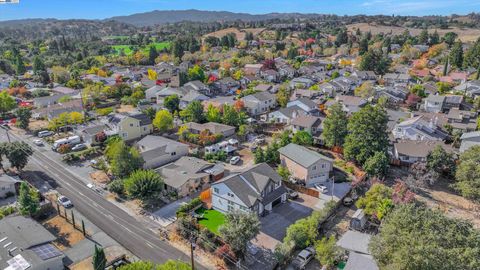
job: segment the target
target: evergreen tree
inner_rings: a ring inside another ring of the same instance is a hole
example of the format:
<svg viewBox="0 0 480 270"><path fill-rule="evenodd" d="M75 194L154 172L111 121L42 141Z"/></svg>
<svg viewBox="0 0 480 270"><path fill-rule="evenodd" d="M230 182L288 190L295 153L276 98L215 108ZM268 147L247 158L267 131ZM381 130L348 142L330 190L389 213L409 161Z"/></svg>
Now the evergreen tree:
<svg viewBox="0 0 480 270"><path fill-rule="evenodd" d="M150 65L154 65L155 64L155 60L159 55L157 51L155 46L153 45L151 45L149 51L149 63Z"/></svg>
<svg viewBox="0 0 480 270"><path fill-rule="evenodd" d="M19 54L17 54L15 62L16 70L16 74L19 75L24 75L26 71L26 68L24 63L23 60L22 56Z"/></svg>
<svg viewBox="0 0 480 270"><path fill-rule="evenodd" d="M93 260L92 258L93 269L96 270L105 270L106 264L107 263L105 254L103 248L97 247L97 245L95 245L94 249Z"/></svg>
<svg viewBox="0 0 480 270"><path fill-rule="evenodd" d="M335 102L329 109L328 114L323 124L324 126L323 135L325 143L328 147L341 146L343 145L346 136L348 132L347 129L348 120L347 115L343 110L341 104Z"/></svg>
<svg viewBox="0 0 480 270"><path fill-rule="evenodd" d="M457 68L462 68L464 60L463 51L462 41L457 41L453 46L450 53L451 64Z"/></svg>
<svg viewBox="0 0 480 270"><path fill-rule="evenodd" d="M28 184L26 182L22 182L20 185L19 191L18 204L19 212L23 215L27 216L27 215L31 216L38 212L39 208L40 208L39 201L38 193L34 190L30 188Z"/></svg>

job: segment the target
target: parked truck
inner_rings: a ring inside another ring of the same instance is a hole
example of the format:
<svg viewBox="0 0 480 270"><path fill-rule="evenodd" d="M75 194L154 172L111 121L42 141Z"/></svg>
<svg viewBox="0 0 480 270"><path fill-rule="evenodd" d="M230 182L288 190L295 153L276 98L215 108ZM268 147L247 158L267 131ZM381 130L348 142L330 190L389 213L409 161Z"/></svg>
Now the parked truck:
<svg viewBox="0 0 480 270"><path fill-rule="evenodd" d="M78 136L70 136L70 137L57 140L58 141L55 141L52 147L53 150L56 151L63 145L69 145L67 146L72 147L75 145L80 143L81 142L81 138Z"/></svg>

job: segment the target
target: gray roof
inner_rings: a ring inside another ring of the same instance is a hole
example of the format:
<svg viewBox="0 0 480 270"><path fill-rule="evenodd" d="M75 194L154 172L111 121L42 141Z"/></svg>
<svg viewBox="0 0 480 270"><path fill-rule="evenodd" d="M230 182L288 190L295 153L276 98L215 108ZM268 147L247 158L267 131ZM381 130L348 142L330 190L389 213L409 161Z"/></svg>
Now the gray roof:
<svg viewBox="0 0 480 270"><path fill-rule="evenodd" d="M292 143L286 146L279 149L279 153L295 162L303 167L309 167L320 160L333 161L333 160L317 152L311 150L305 147Z"/></svg>
<svg viewBox="0 0 480 270"><path fill-rule="evenodd" d="M319 117L307 115L303 116L298 116L297 118L293 119L291 123L292 125L304 127L309 128L315 126L319 126L321 123L321 118Z"/></svg>
<svg viewBox="0 0 480 270"><path fill-rule="evenodd" d="M299 98L293 101L288 102L290 103L293 102L297 101L295 102L300 102L307 106L307 107L312 108L316 108L318 107L316 103L310 99L302 97L300 98ZM314 92L310 90L308 90L311 92ZM288 104L287 105L288 107Z"/></svg>
<svg viewBox="0 0 480 270"><path fill-rule="evenodd" d="M280 113L289 118L293 118L294 113L297 113L297 116L300 112L301 113L305 114L306 113L303 109L296 105L292 106L279 109L277 112Z"/></svg>
<svg viewBox="0 0 480 270"><path fill-rule="evenodd" d="M347 263L346 264L344 268L344 270L379 270L379 268L376 263L372 256L363 254L360 254L356 252L350 252Z"/></svg>
<svg viewBox="0 0 480 270"><path fill-rule="evenodd" d="M368 246L370 242L371 238L371 235L364 233L363 233L356 231L349 230L337 241L337 245L348 251L352 251L364 254L371 254L368 250Z"/></svg>
<svg viewBox="0 0 480 270"><path fill-rule="evenodd" d="M473 138L480 137L480 131L473 131L475 132L471 132L463 133L461 137L461 140L469 139Z"/></svg>
<svg viewBox="0 0 480 270"><path fill-rule="evenodd" d="M232 174L215 183L217 184L222 183L228 186L243 203L248 207L254 206L256 202L264 199L261 194L261 193L267 186L270 181L277 183L281 183L282 180L275 170L265 163L260 163L240 173ZM275 192L286 192L285 188L281 186L282 190Z"/></svg>
<svg viewBox="0 0 480 270"><path fill-rule="evenodd" d="M431 102L436 102L443 103L445 99L445 96L435 95L429 95L427 98L428 101Z"/></svg>
<svg viewBox="0 0 480 270"><path fill-rule="evenodd" d="M257 100L261 102L270 100L271 99L275 99L276 97L275 95L268 92L259 92L248 96L245 96L243 99L247 100L251 98L255 98Z"/></svg>
<svg viewBox="0 0 480 270"><path fill-rule="evenodd" d="M0 183L8 183L12 184L13 182L13 184L18 182L22 182L21 181L14 178L6 174L2 174L1 176L0 174Z"/></svg>
<svg viewBox="0 0 480 270"><path fill-rule="evenodd" d="M209 122L202 124L201 124L194 122L190 122L185 124L189 129L195 130L200 132L207 129L214 134L220 134L225 132L230 131L235 129L235 127L227 125L214 122Z"/></svg>
<svg viewBox="0 0 480 270"><path fill-rule="evenodd" d="M64 255L60 252L52 245L49 244L57 239L54 235L53 235L40 224L32 219L21 216L9 216L0 220L0 239L4 239L0 244L4 246L10 243L6 248L1 248L0 255L1 258L0 263L0 269L6 269L8 265L7 261L13 257L8 254L8 250L16 249L10 253L14 256L21 255L31 266L28 270L60 269L56 265L60 264L63 267L61 262ZM31 248L38 248L47 247L54 250L57 255L50 258L42 259L39 253Z"/></svg>
<svg viewBox="0 0 480 270"><path fill-rule="evenodd" d="M168 150L174 149L179 146L187 146L188 148L188 145L160 136L151 135L147 135L142 139L136 143L136 144L142 153L152 150L165 149L166 152L171 152ZM157 154L159 154L158 151Z"/></svg>
<svg viewBox="0 0 480 270"><path fill-rule="evenodd" d="M97 125L89 126L85 128L80 132L87 134L88 135L96 135L98 133L108 129L108 127L104 124L101 124Z"/></svg>
<svg viewBox="0 0 480 270"><path fill-rule="evenodd" d="M448 153L453 151L451 146L447 145L441 141L419 141L405 140L401 140L393 144L397 152L400 154L412 157L419 157L424 158L438 145L445 149Z"/></svg>
<svg viewBox="0 0 480 270"><path fill-rule="evenodd" d="M162 175L164 179L165 184L174 188L178 188L184 185L188 180L201 178L209 174L204 171L214 166L214 164L194 157L190 157L184 156L179 159L173 163L168 164L157 169L156 171Z"/></svg>
<svg viewBox="0 0 480 270"><path fill-rule="evenodd" d="M136 114L130 114L129 116L140 121L140 126L143 126L152 124L152 120L145 114L143 113L140 113Z"/></svg>

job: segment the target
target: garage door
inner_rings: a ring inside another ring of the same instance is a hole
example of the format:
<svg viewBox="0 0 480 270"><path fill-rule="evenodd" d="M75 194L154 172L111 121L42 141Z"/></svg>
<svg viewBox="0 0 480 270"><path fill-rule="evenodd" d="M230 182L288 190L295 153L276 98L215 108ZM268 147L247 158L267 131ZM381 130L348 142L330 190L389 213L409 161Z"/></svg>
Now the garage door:
<svg viewBox="0 0 480 270"><path fill-rule="evenodd" d="M272 208L277 205L281 203L281 199L282 199L280 196L279 198L272 202Z"/></svg>

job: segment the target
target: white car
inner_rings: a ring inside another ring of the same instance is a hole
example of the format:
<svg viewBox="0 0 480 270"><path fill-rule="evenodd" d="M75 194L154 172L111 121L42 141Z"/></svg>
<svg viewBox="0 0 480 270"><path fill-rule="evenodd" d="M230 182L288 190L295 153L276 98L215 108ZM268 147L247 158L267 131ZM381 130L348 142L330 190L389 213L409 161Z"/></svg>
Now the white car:
<svg viewBox="0 0 480 270"><path fill-rule="evenodd" d="M293 265L295 269L305 269L307 265L315 256L316 251L315 250L313 247L307 247L307 248L301 251L296 257L293 261L292 264Z"/></svg>
<svg viewBox="0 0 480 270"><path fill-rule="evenodd" d="M48 137L53 135L54 133L51 131L46 130L38 132L37 136L40 138Z"/></svg>
<svg viewBox="0 0 480 270"><path fill-rule="evenodd" d="M81 143L79 144L78 144L74 146L73 146L71 150L74 151L80 151L88 148L87 147L85 144Z"/></svg>
<svg viewBox="0 0 480 270"><path fill-rule="evenodd" d="M314 185L315 189L316 189L322 193L326 193L328 192L328 188L324 185L322 184L318 184L318 183Z"/></svg>
<svg viewBox="0 0 480 270"><path fill-rule="evenodd" d="M73 207L73 204L72 203L67 197L63 196L59 196L58 199L58 201L63 207L68 208Z"/></svg>
<svg viewBox="0 0 480 270"><path fill-rule="evenodd" d="M39 146L43 146L43 141L39 139L33 141L35 145Z"/></svg>
<svg viewBox="0 0 480 270"><path fill-rule="evenodd" d="M240 160L240 156L235 156L231 158L229 162L232 166L233 165L237 164Z"/></svg>

